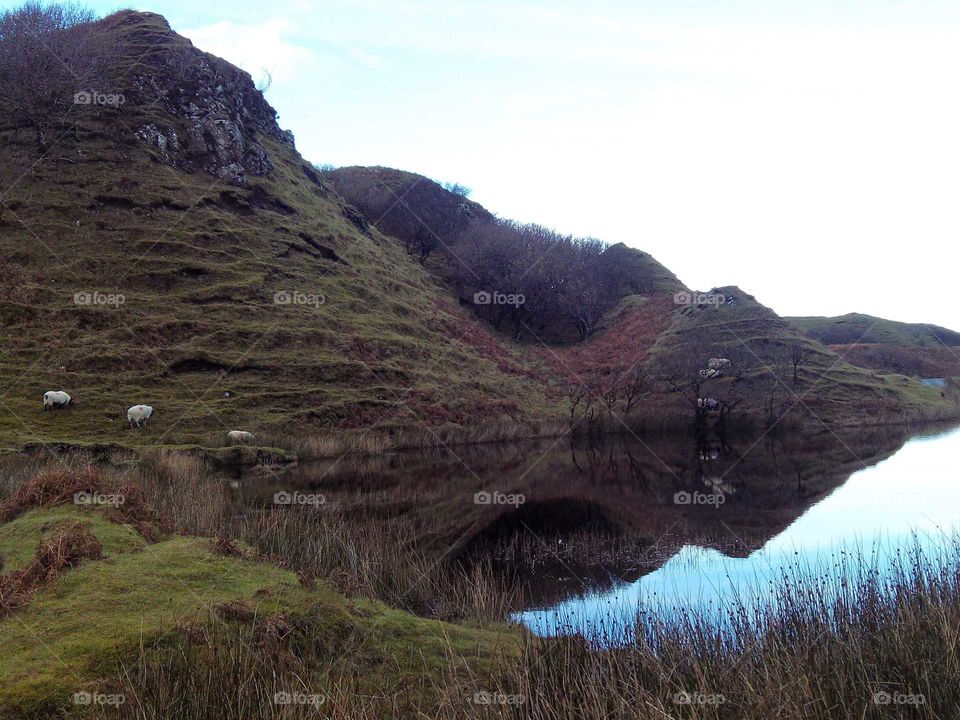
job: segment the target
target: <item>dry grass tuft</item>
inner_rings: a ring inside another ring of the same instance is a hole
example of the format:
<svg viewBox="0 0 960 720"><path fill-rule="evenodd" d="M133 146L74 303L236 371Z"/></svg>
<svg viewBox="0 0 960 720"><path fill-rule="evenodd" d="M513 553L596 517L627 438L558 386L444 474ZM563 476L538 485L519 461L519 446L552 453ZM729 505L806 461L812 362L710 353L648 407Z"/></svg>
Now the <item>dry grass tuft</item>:
<svg viewBox="0 0 960 720"><path fill-rule="evenodd" d="M39 544L34 558L26 568L15 570L0 574L0 617L6 616L27 604L32 596L38 589L51 582L65 569L75 567L84 559L98 559L102 557L103 549L101 544L85 524L79 522L57 530L53 537L46 539Z"/></svg>
<svg viewBox="0 0 960 720"><path fill-rule="evenodd" d="M211 550L214 554L242 559L251 557L252 553L246 548L236 541L223 535L219 535L210 541Z"/></svg>

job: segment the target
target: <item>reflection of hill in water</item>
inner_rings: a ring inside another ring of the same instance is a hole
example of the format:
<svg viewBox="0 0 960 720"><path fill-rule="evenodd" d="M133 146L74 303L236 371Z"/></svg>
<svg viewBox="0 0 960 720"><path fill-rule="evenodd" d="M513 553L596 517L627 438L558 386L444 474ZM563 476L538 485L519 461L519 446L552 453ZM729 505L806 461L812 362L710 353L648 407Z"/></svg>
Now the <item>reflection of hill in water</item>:
<svg viewBox="0 0 960 720"><path fill-rule="evenodd" d="M856 471L893 455L917 429L886 427L814 435L747 438L698 446L691 436L671 435L638 439L608 438L603 447L571 446L567 440L484 445L299 465L276 475L266 473L251 485L266 497L279 489L313 489L354 520L390 526L404 542L417 545L440 558L491 556L507 571L521 575L539 603L621 580L630 581L660 566L684 544L715 548L729 555L745 556L777 534ZM522 505L476 503L476 493L525 496ZM685 504L675 501L678 492L702 502ZM723 504L707 504L721 493Z"/></svg>

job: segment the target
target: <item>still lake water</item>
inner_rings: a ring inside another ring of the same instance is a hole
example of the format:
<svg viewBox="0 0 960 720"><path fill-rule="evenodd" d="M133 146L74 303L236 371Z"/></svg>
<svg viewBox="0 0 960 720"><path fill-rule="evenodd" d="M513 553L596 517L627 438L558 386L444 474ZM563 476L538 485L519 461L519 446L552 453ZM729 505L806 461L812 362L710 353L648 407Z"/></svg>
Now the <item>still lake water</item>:
<svg viewBox="0 0 960 720"><path fill-rule="evenodd" d="M897 550L911 552L918 547L933 552L960 528L960 476L957 461L960 456L960 429L914 438L893 456L853 473L847 481L746 557L730 557L717 550L687 544L658 569L633 582L621 584L603 592L589 592L549 607L521 612L514 618L539 634L555 634L573 627L587 636L596 636L611 626L611 615L618 615L625 623L640 606L652 606L663 612L692 612L710 616L732 601L746 600L770 581L790 574L793 567L827 571L842 556L840 552L860 548L881 573L897 556Z"/></svg>
<svg viewBox="0 0 960 720"><path fill-rule="evenodd" d="M556 440L464 447L323 462L243 473L245 502L267 503L277 491L322 493L327 503L353 519L390 529L402 541L445 562L488 562L524 587L524 602L512 618L539 634L576 633L613 643L611 627L626 626L641 605L661 612L712 614L733 597L750 602L789 566L828 567L843 549L862 548L881 568L898 548L941 545L960 525L960 427L827 430L816 435L697 440L684 435L607 439L601 447Z"/></svg>

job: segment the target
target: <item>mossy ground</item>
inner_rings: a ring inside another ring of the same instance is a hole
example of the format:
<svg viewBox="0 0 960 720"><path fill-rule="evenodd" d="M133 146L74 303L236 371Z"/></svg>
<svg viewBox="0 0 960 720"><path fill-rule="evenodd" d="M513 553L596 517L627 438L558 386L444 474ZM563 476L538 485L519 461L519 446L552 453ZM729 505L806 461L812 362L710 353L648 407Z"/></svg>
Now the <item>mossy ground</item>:
<svg viewBox="0 0 960 720"><path fill-rule="evenodd" d="M484 667L497 652L516 645L516 636L504 629L457 626L419 618L372 601L350 601L321 583L308 588L301 585L296 575L266 562L216 554L209 539L175 536L149 544L130 526L109 521L98 510L59 506L29 511L0 527L0 547L11 569L25 565L38 541L54 527L80 519L92 530L104 547L104 557L67 571L35 595L27 606L0 621L0 709L3 717L42 717L65 708L75 713L84 709L69 705L73 692L98 690L100 678L116 675L118 663L133 660L141 649L161 648L192 624L206 626L214 632L232 619L222 608L240 606L247 621L263 621L277 616L309 618L310 641L342 649L323 666L314 667L318 684L326 673L371 670L370 689L400 688L450 670L448 653L477 660L475 670Z"/></svg>

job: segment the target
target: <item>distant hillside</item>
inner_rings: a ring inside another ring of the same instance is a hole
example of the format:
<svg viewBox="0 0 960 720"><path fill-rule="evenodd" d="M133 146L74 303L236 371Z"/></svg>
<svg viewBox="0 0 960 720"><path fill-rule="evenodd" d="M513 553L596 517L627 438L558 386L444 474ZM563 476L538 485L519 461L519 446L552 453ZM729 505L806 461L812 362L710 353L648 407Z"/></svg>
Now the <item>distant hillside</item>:
<svg viewBox="0 0 960 720"><path fill-rule="evenodd" d="M825 344L854 364L865 367L921 377L943 377L960 376L960 332L933 325L904 323L856 313L835 317L795 317L786 318L808 336Z"/></svg>
<svg viewBox="0 0 960 720"><path fill-rule="evenodd" d="M562 320L534 336L560 345L540 346L525 337L573 396L585 386L601 396L611 387L643 384L643 399L637 403L646 416L682 417L699 396L716 397L751 415L775 418L788 411L794 420L821 426L821 421L863 415L868 405L874 418L900 414L906 407L916 410L937 399L939 392L903 378L867 373L802 333L737 287L717 288L699 298L648 253L619 244L603 248L596 257L608 287L603 312L586 338L562 329ZM457 268L465 263L477 269L490 262L523 270L554 252L553 248L528 256L524 233L509 225L504 242L488 240L502 231L493 215L478 205L447 191L437 183L418 174L382 168L347 167L323 174L347 201L356 205L372 224L396 238L417 258L418 219L429 218L433 242L423 262L452 285L461 303L487 319L500 331L522 339L540 326L519 322L504 324L471 302L474 290L482 288ZM717 355L732 361L729 369L719 376L700 380L699 373ZM581 288L573 305L587 289Z"/></svg>
<svg viewBox="0 0 960 720"><path fill-rule="evenodd" d="M913 324L893 321L857 313L851 313L846 315L835 317L789 317L785 319L797 326L810 337L828 345L837 344L886 344L907 347L940 348L944 346L953 347L960 347L960 332L928 324Z"/></svg>
<svg viewBox="0 0 960 720"><path fill-rule="evenodd" d="M413 173L385 168L344 167L327 172L322 177L381 231L399 240L410 254L452 286L461 304L467 305L501 331L518 339L534 339L561 344L585 340L599 328L603 316L627 296L677 292L685 289L676 276L647 254L622 244L610 247L595 239L566 236L538 225L523 225L495 217L482 206L448 190L428 178ZM499 293L523 299L517 304L478 303L476 298Z"/></svg>
<svg viewBox="0 0 960 720"><path fill-rule="evenodd" d="M417 175L383 168L348 168L324 174L304 160L247 73L192 46L158 15L123 10L89 27L96 54L96 93L79 94L69 73L56 79L72 99L41 122L0 115L0 176L7 178L0 206L0 344L4 393L0 398L0 446L63 441L111 444L219 443L227 429L250 429L264 442L295 444L305 437L416 430L429 443L443 430L468 429L477 437L507 426L526 432L568 420L577 395L587 392L591 413L633 381L641 395L628 408L622 392L615 404L618 414L643 413L683 424L690 412L674 388L711 357L729 355L735 360L742 411L761 412L767 400L758 377L765 372L783 384L778 362L798 333L737 290L733 304L702 306L674 275L644 252L499 220L480 206ZM804 339L812 357L797 378L807 403L850 423L892 409L938 415L955 411L937 391L907 380L849 368L816 342ZM156 413L144 431L128 429L125 409L138 402L154 406ZM42 393L65 389L77 400L69 411L42 413ZM516 306L495 298L524 295Z"/></svg>

